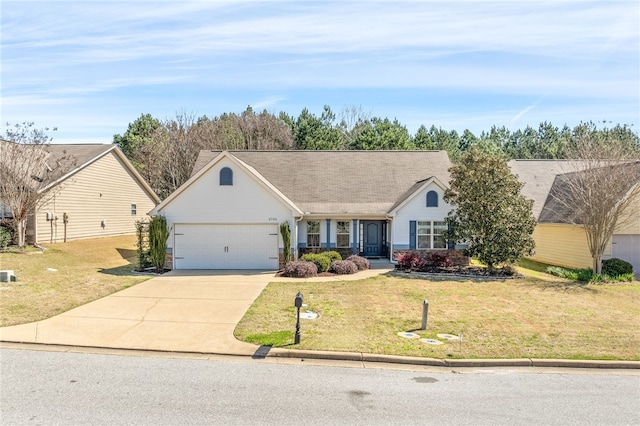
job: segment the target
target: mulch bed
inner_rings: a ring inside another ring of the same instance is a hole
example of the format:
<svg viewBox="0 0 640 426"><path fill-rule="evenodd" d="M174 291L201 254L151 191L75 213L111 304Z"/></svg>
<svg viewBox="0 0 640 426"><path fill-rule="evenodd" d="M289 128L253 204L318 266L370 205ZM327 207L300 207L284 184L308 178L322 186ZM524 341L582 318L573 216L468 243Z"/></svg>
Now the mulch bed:
<svg viewBox="0 0 640 426"><path fill-rule="evenodd" d="M452 267L438 267L434 266L425 268L418 270L400 268L396 266L395 271L400 272L409 272L432 273L444 274L471 275L494 276L513 276L514 274L513 270L506 268L507 269L502 268L496 269L491 274L487 268L478 266L468 266L464 267L460 266Z"/></svg>

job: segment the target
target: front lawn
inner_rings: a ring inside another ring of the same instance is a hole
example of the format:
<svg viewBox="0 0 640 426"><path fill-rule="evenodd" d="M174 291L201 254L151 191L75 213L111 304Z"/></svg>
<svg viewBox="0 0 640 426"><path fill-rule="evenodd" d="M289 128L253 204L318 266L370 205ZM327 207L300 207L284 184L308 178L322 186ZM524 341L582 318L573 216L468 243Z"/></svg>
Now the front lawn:
<svg viewBox="0 0 640 426"><path fill-rule="evenodd" d="M25 253L7 252L0 253L0 269L13 270L18 278L18 282L0 283L0 327L42 320L113 293L148 279L148 277L132 274L137 259L135 235L75 241L66 243L47 244L48 250L42 252L30 250Z"/></svg>
<svg viewBox="0 0 640 426"><path fill-rule="evenodd" d="M546 275L545 279L531 278L496 281L476 280L433 280L406 275L394 274L358 281L330 282L270 283L236 328L236 336L241 340L277 347L374 353L441 358L543 358L640 360L640 283L609 284L577 284ZM316 320L301 319L302 339L300 345L293 345L295 318L294 297L299 290L304 294L305 309L320 314ZM397 336L399 332L412 331L424 338L445 341L441 346ZM425 298L430 302L427 331L417 330L421 326L422 305ZM462 341L447 341L436 336L440 334L462 335Z"/></svg>

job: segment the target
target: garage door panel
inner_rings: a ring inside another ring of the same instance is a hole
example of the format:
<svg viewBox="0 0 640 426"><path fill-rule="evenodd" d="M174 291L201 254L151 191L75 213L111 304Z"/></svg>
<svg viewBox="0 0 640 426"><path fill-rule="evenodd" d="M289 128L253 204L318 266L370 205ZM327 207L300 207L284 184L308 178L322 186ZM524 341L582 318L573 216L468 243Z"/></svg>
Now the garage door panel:
<svg viewBox="0 0 640 426"><path fill-rule="evenodd" d="M278 269L278 242L277 225L215 225L203 224L201 225L176 225L174 255L176 269Z"/></svg>
<svg viewBox="0 0 640 426"><path fill-rule="evenodd" d="M613 235L612 240L612 257L619 258L624 260L632 264L635 273L640 273L640 235L636 234L620 234L618 235Z"/></svg>

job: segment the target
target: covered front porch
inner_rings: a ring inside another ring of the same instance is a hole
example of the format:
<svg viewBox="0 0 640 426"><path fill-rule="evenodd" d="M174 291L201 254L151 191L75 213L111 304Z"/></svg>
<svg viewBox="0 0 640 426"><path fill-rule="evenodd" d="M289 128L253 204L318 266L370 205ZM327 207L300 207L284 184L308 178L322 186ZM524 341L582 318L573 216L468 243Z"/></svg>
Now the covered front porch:
<svg viewBox="0 0 640 426"><path fill-rule="evenodd" d="M296 222L295 232L297 236L297 258L307 253L317 253L325 251L336 251L344 258L354 254L371 259L389 259L391 251L391 219L387 218L328 218L324 217L300 220Z"/></svg>

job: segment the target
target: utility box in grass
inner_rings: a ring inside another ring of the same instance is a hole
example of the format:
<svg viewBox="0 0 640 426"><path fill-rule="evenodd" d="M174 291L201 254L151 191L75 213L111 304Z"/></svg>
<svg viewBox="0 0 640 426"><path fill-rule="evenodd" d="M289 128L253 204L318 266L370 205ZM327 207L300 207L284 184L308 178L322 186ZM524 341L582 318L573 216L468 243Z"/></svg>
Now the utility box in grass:
<svg viewBox="0 0 640 426"><path fill-rule="evenodd" d="M0 273L0 282L16 282L17 280L13 270L1 270Z"/></svg>

